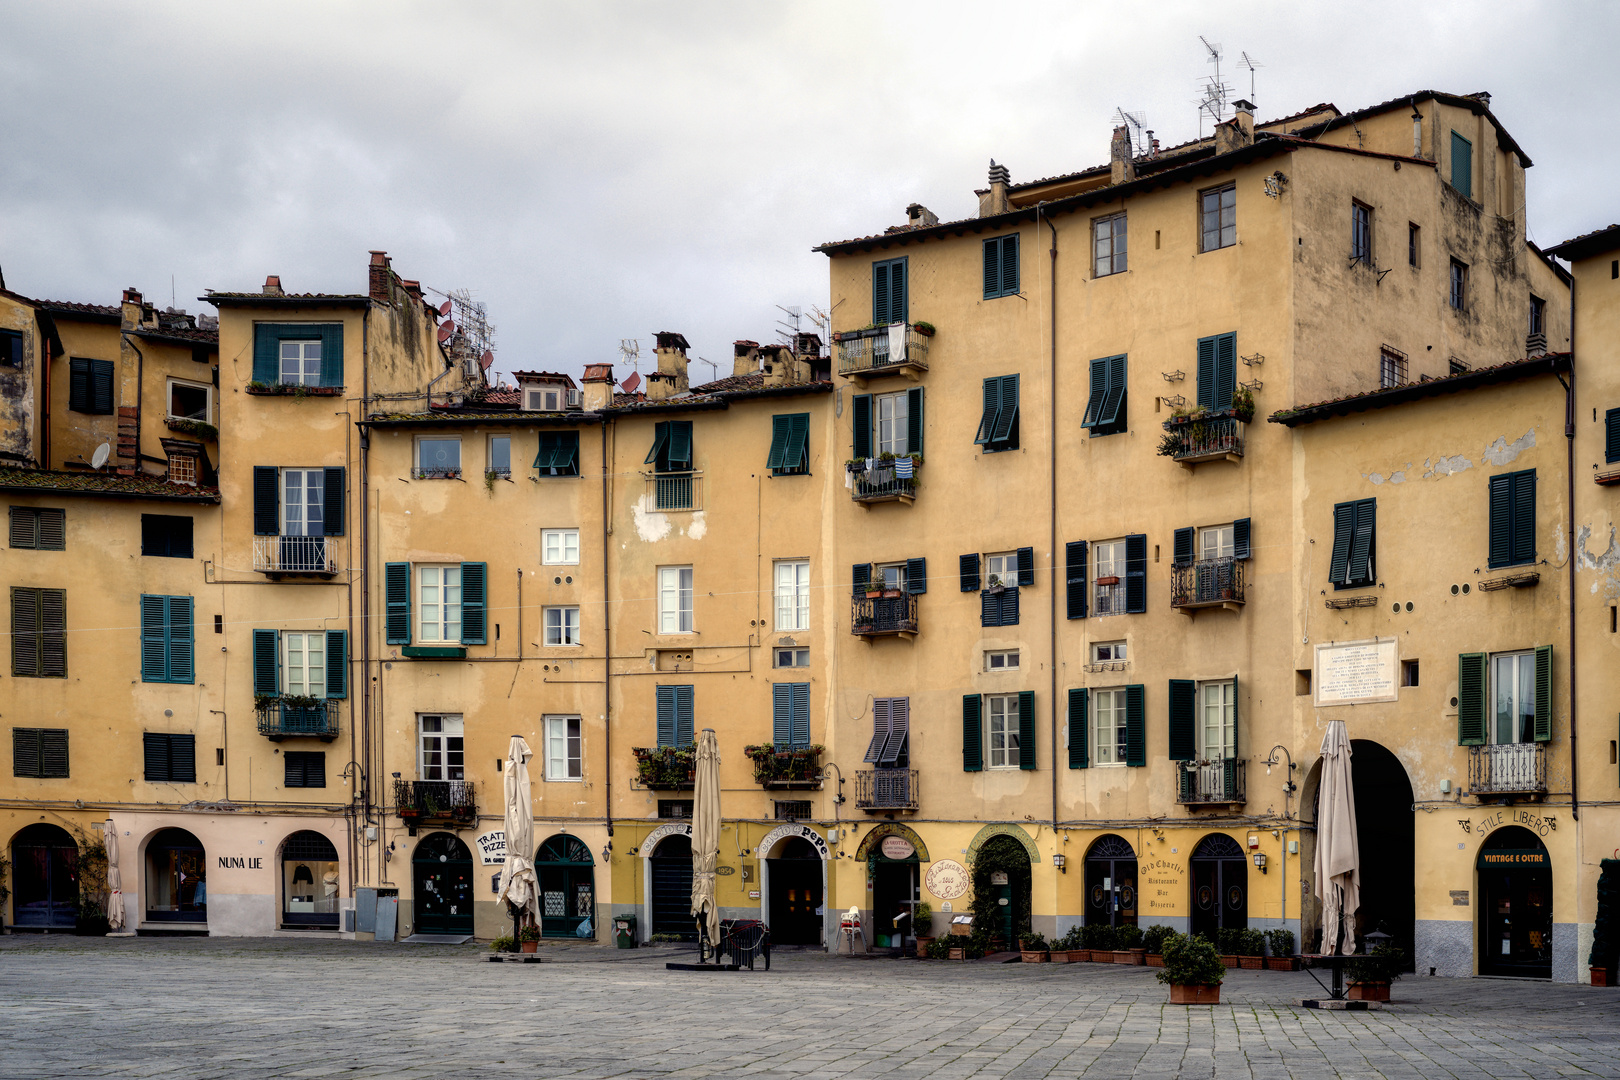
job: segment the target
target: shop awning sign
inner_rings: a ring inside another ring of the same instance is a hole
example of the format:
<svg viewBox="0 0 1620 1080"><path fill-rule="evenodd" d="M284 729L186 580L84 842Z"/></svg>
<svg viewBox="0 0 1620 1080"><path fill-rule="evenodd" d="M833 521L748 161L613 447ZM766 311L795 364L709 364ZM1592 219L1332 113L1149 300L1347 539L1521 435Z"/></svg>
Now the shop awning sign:
<svg viewBox="0 0 1620 1080"><path fill-rule="evenodd" d="M1480 852L1478 862L1479 869L1510 869L1540 867L1546 867L1550 865L1546 849L1487 849Z"/></svg>

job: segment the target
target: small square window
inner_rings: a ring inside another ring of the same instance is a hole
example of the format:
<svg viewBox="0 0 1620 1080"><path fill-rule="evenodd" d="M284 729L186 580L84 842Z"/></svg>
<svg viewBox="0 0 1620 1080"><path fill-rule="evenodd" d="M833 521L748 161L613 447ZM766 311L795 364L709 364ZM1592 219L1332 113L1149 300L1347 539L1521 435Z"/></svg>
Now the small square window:
<svg viewBox="0 0 1620 1080"><path fill-rule="evenodd" d="M806 800L775 800L774 805L774 819L793 822L810 820L813 816L812 803Z"/></svg>
<svg viewBox="0 0 1620 1080"><path fill-rule="evenodd" d="M1020 667L1020 650L997 650L985 652L985 670L992 673L997 672L1017 671Z"/></svg>
<svg viewBox="0 0 1620 1080"><path fill-rule="evenodd" d="M190 454L171 452L168 456L168 478L170 482L195 486L197 482L197 457Z"/></svg>
<svg viewBox="0 0 1620 1080"><path fill-rule="evenodd" d="M673 819L682 820L691 818L694 804L693 800L658 800L657 807L657 816L661 819Z"/></svg>
<svg viewBox="0 0 1620 1080"><path fill-rule="evenodd" d="M1402 661L1402 686L1415 687L1419 686L1419 661L1415 659Z"/></svg>
<svg viewBox="0 0 1620 1080"><path fill-rule="evenodd" d="M1124 641L1094 643L1093 648L1093 663L1115 663L1127 661L1127 647Z"/></svg>
<svg viewBox="0 0 1620 1080"><path fill-rule="evenodd" d="M579 561L579 529L544 529L542 533L542 564L547 565L577 565Z"/></svg>
<svg viewBox="0 0 1620 1080"><path fill-rule="evenodd" d="M417 440L417 466L414 478L458 478L461 474L461 444L459 439L425 438Z"/></svg>
<svg viewBox="0 0 1620 1080"><path fill-rule="evenodd" d="M1353 201L1352 208L1351 249L1350 254L1351 263L1358 263L1368 266L1373 266L1373 252L1372 209L1367 205Z"/></svg>
<svg viewBox="0 0 1620 1080"><path fill-rule="evenodd" d="M280 383L286 385L321 386L322 341L317 338L309 340L280 340L279 345L280 363L279 367Z"/></svg>
<svg viewBox="0 0 1620 1080"><path fill-rule="evenodd" d="M1094 276L1101 277L1123 272L1127 269L1127 226L1126 215L1122 213L1096 219L1093 223L1094 257Z"/></svg>
<svg viewBox="0 0 1620 1080"><path fill-rule="evenodd" d="M1380 351L1380 388L1393 388L1406 384L1408 380L1407 355L1389 346L1383 346Z"/></svg>
<svg viewBox="0 0 1620 1080"><path fill-rule="evenodd" d="M511 473L511 437L507 435L492 435L489 439L487 474L496 477L509 477Z"/></svg>
<svg viewBox="0 0 1620 1080"><path fill-rule="evenodd" d="M576 607L546 607L544 611L544 644L548 647L575 646L580 645L580 609Z"/></svg>
<svg viewBox="0 0 1620 1080"><path fill-rule="evenodd" d="M212 386L174 379L168 379L168 393L167 416L169 420L186 420L203 423L212 423Z"/></svg>
<svg viewBox="0 0 1620 1080"><path fill-rule="evenodd" d="M1200 192L1200 214L1201 250L1205 252L1236 245L1235 207L1235 183Z"/></svg>
<svg viewBox="0 0 1620 1080"><path fill-rule="evenodd" d="M810 650L806 648L778 648L774 650L776 668L799 668L808 667L810 663Z"/></svg>

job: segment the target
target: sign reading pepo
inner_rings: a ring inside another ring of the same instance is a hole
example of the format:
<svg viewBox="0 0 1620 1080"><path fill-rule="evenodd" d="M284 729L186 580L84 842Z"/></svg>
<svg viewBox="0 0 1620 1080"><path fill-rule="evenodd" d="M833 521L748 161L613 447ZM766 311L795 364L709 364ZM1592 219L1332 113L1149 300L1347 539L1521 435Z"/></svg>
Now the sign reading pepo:
<svg viewBox="0 0 1620 1080"><path fill-rule="evenodd" d="M504 865L506 857L506 835L504 830L494 830L478 836L475 841L480 853L481 865Z"/></svg>
<svg viewBox="0 0 1620 1080"><path fill-rule="evenodd" d="M1398 700L1396 677L1398 665L1396 640L1373 640L1315 646L1314 703L1318 707Z"/></svg>
<svg viewBox="0 0 1620 1080"><path fill-rule="evenodd" d="M900 836L890 835L882 839L880 849L884 857L898 861L908 859L915 855L915 847L907 840Z"/></svg>
<svg viewBox="0 0 1620 1080"><path fill-rule="evenodd" d="M933 863L925 876L925 884L929 893L944 901L954 900L964 895L968 890L970 880L967 869L962 863L947 858ZM950 910L947 904L944 910Z"/></svg>

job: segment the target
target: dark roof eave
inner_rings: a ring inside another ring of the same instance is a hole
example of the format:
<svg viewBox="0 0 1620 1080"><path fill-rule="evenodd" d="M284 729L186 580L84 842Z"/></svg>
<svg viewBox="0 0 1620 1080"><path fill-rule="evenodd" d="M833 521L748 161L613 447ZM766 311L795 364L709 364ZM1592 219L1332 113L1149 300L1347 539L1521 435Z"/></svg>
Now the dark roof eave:
<svg viewBox="0 0 1620 1080"><path fill-rule="evenodd" d="M821 380L816 382L770 387L752 388L739 390L719 391L718 395L729 401L743 402L758 399L770 399L792 397L833 392L833 382Z"/></svg>
<svg viewBox="0 0 1620 1080"><path fill-rule="evenodd" d="M1562 373L1570 370L1570 354L1559 353L1462 373L1445 377L1362 394L1278 412L1268 417L1268 422L1293 428L1318 421L1392 406L1414 401L1533 377L1537 375Z"/></svg>
<svg viewBox="0 0 1620 1080"><path fill-rule="evenodd" d="M604 412L581 412L562 415L551 413L511 413L457 412L448 414L378 414L359 421L359 426L392 427L513 426L552 427L562 428L592 426L603 422Z"/></svg>
<svg viewBox="0 0 1620 1080"><path fill-rule="evenodd" d="M1376 105L1341 114L1316 125L1300 129L1293 134L1311 138L1355 121L1404 107L1414 107L1417 102L1432 99L1455 107L1466 108L1489 119L1497 133L1498 145L1519 157L1522 168L1532 168L1533 162L1486 105L1477 98L1430 90L1405 95Z"/></svg>
<svg viewBox="0 0 1620 1080"><path fill-rule="evenodd" d="M136 330L128 332L144 340L150 340L165 343L193 346L209 346L217 349L218 342L217 335L200 336L189 336L167 333L160 331Z"/></svg>
<svg viewBox="0 0 1620 1080"><path fill-rule="evenodd" d="M52 305L47 303L37 303L38 309L48 313L56 319L74 322L81 322L111 325L120 325L123 319L120 312L87 311L79 308Z"/></svg>
<svg viewBox="0 0 1620 1080"><path fill-rule="evenodd" d="M1559 244L1546 248L1543 253L1548 256L1555 256L1572 262L1577 261L1620 248L1620 225L1612 224L1606 228L1594 231L1565 241Z"/></svg>
<svg viewBox="0 0 1620 1080"><path fill-rule="evenodd" d="M1573 286L1573 275L1563 267L1545 251L1532 241L1526 239L1526 244L1533 254L1547 267L1567 286Z"/></svg>
<svg viewBox="0 0 1620 1080"><path fill-rule="evenodd" d="M197 299L218 307L351 307L362 308L369 307L373 301L369 296L353 295L288 295L278 296L257 294L208 293Z"/></svg>
<svg viewBox="0 0 1620 1080"><path fill-rule="evenodd" d="M200 489L193 495L174 493L87 489L83 488L19 484L0 479L0 491L18 494L29 494L56 497L83 497L121 499L178 503L218 504L222 501L219 492L214 489Z"/></svg>

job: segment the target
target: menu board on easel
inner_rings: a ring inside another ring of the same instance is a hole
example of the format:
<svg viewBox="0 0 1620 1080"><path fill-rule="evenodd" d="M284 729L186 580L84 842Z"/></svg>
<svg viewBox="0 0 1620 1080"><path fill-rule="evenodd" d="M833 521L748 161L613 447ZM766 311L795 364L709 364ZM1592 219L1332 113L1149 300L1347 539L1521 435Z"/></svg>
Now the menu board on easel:
<svg viewBox="0 0 1620 1080"><path fill-rule="evenodd" d="M1320 707L1394 701L1398 700L1397 678L1398 672L1397 642L1393 639L1371 640L1316 645L1312 683L1315 706Z"/></svg>

